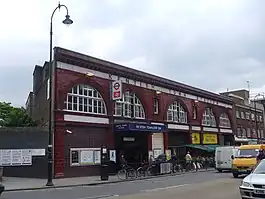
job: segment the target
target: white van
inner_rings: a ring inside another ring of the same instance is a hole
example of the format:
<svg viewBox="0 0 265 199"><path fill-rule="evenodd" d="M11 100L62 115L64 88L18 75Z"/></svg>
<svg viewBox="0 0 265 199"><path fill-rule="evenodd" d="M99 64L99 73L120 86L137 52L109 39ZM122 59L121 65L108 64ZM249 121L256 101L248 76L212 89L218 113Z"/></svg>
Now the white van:
<svg viewBox="0 0 265 199"><path fill-rule="evenodd" d="M217 147L215 153L215 166L218 171L221 172L224 170L228 170L231 171L232 167L232 160L231 155L236 156L237 152L238 152L239 148L238 146L224 146L222 147Z"/></svg>

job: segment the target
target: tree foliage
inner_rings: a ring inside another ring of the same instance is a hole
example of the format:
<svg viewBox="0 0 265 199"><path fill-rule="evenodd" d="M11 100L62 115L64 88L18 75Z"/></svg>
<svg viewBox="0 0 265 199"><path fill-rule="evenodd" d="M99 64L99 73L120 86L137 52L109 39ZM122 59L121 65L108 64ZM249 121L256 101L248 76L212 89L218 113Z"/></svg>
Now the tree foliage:
<svg viewBox="0 0 265 199"><path fill-rule="evenodd" d="M5 127L27 127L36 126L37 124L27 113L25 109L26 108L20 107L22 108L14 107L10 104L12 103L0 102L0 126Z"/></svg>

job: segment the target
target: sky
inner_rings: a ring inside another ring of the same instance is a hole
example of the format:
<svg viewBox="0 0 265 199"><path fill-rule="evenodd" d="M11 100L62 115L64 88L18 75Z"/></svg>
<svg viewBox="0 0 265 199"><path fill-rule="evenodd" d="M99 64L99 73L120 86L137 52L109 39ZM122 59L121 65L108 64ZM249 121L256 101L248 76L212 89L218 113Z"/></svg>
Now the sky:
<svg viewBox="0 0 265 199"><path fill-rule="evenodd" d="M265 14L264 10L265 0L163 0L61 0L60 2L68 7L70 16L74 22L71 26L66 26L60 22L65 18L66 12L63 8L54 15L53 25L54 35L54 46L58 46L90 55L141 70L213 92L222 92L227 90L247 89L249 80L252 95L265 91ZM32 79L33 69L36 64L41 65L49 58L49 28L51 14L58 4L57 0L16 0L6 1L1 2L0 11L1 24L0 39L0 101L7 101L16 106L23 106L27 99L28 94L32 89Z"/></svg>

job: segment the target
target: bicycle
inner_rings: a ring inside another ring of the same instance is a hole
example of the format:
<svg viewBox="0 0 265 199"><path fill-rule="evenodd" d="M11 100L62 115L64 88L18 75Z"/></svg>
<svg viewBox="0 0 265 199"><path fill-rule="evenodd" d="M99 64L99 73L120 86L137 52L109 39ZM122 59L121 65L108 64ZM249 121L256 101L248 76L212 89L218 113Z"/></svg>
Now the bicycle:
<svg viewBox="0 0 265 199"><path fill-rule="evenodd" d="M142 163L140 167L136 170L136 173L137 177L142 177L151 176L152 174L152 167L150 166L144 165L144 163Z"/></svg>
<svg viewBox="0 0 265 199"><path fill-rule="evenodd" d="M125 165L123 165L121 170L119 170L117 176L118 174L118 178L121 180L134 179L137 177L136 172L136 170L129 166Z"/></svg>
<svg viewBox="0 0 265 199"><path fill-rule="evenodd" d="M176 173L179 172L183 173L184 169L182 165L180 164L176 164L172 166L172 173Z"/></svg>

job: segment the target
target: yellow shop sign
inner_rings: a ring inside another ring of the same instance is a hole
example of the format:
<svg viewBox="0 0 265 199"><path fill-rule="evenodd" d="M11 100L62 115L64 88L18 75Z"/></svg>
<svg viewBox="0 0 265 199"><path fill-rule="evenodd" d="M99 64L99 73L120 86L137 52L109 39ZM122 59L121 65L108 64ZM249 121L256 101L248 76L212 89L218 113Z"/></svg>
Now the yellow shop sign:
<svg viewBox="0 0 265 199"><path fill-rule="evenodd" d="M218 142L217 134L208 133L204 133L203 136L203 144L217 144Z"/></svg>
<svg viewBox="0 0 265 199"><path fill-rule="evenodd" d="M200 144L200 133L192 133L191 137L192 135L192 144Z"/></svg>

